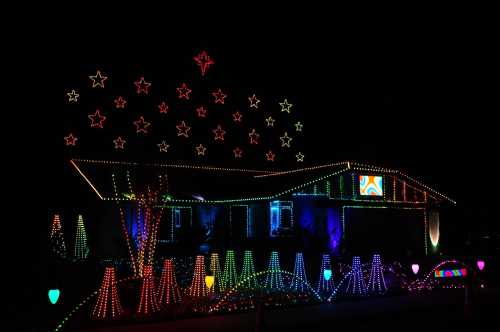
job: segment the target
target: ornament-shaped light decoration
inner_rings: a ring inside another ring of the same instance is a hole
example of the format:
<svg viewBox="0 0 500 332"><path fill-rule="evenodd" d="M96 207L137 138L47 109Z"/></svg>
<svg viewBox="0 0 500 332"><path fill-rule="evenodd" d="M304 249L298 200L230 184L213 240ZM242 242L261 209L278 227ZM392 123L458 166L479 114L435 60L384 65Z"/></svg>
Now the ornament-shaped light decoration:
<svg viewBox="0 0 500 332"><path fill-rule="evenodd" d="M419 270L419 264L412 264L411 266L412 270L415 275L418 274Z"/></svg>

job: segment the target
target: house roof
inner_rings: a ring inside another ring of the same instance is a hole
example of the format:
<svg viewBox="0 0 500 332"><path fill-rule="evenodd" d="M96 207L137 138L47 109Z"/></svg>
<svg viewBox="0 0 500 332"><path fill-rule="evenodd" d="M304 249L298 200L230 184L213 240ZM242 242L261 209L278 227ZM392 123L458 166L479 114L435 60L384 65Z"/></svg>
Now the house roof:
<svg viewBox="0 0 500 332"><path fill-rule="evenodd" d="M306 186L330 177L354 170L396 175L434 196L437 200L445 200L455 204L453 200L424 184L396 170L347 161L287 170L264 170L216 167L200 165L146 163L77 159L71 159L70 163L76 171L96 193L102 200L129 200L134 199L130 194L145 191L147 185L161 186L160 193L168 194L167 198L173 202L188 203L202 202L211 203L247 201L277 198Z"/></svg>

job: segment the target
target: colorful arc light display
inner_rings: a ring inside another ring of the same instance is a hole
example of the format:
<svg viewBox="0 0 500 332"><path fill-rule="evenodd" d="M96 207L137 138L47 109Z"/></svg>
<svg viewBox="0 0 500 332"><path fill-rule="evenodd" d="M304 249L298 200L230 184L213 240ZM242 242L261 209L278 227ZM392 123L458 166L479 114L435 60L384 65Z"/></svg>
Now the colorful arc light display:
<svg viewBox="0 0 500 332"><path fill-rule="evenodd" d="M436 269L434 272L434 277L439 278L461 277L467 276L467 271L466 267L461 269Z"/></svg>

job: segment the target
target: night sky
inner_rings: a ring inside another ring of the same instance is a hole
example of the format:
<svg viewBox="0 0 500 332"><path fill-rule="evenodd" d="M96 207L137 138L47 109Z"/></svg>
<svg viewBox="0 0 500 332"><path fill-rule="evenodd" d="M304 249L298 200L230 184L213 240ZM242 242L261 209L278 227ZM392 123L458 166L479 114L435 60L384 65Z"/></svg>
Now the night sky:
<svg viewBox="0 0 500 332"><path fill-rule="evenodd" d="M93 111L92 105L75 120L74 109L68 107L64 93L75 86L81 88L81 92L91 94L89 75L100 69L110 76L111 87L104 94L109 102L124 90L132 97L135 93L133 83L142 73L152 81L151 100L157 101L164 97L174 104L168 117L178 112L188 112L193 120L196 100L187 108L175 107L176 97L175 88L185 81L200 86L199 92L209 95L213 88L220 87L229 91L227 110L221 108L216 112L232 112L246 105L246 97L256 93L262 101L263 109L280 116L278 103L285 97L294 104L291 117L304 123L303 136L294 141L306 155L304 166L333 161L352 160L399 169L421 180L458 201L459 207L464 209L463 220L473 218L474 224L487 223L491 217L487 202L492 199L492 186L487 179L494 176L493 164L489 161L494 150L495 122L489 120L491 108L485 101L493 89L482 78L484 64L477 62L477 55L471 54L470 47L481 44L479 40L469 43L464 35L444 35L430 31L395 30L375 31L353 31L348 35L325 31L307 33L258 31L233 35L227 32L179 35L167 33L159 39L152 36L141 38L139 33L129 38L118 32L83 39L78 43L70 44L54 57L56 65L52 93L56 103L50 106L56 119L50 131L51 143L48 147L54 157L56 167L66 178L56 177L61 189L49 206L60 206L68 203L67 191L78 193L89 189L81 186L64 161L73 156L120 160L204 163L193 154L192 145L174 146L171 154L159 155L153 139L148 149L130 141L125 153L117 152L112 148L111 137L102 140L98 129L90 130L87 115ZM262 158L248 158L236 163L230 151L226 154L212 155L204 160L206 164L263 168L271 166ZM95 138L94 144L67 151L62 137L76 127ZM203 49L216 61L202 80L193 58ZM155 104L151 102L131 115L126 129L131 138L136 137L131 122L141 114L158 116ZM277 158L273 168L288 168L298 166L290 152L287 158ZM122 128L113 127L110 117L107 129L118 134ZM175 123L167 121L170 134L175 134ZM153 120L153 136L158 134L158 123ZM198 141L212 139L209 133ZM112 111L109 107L102 112L109 115Z"/></svg>

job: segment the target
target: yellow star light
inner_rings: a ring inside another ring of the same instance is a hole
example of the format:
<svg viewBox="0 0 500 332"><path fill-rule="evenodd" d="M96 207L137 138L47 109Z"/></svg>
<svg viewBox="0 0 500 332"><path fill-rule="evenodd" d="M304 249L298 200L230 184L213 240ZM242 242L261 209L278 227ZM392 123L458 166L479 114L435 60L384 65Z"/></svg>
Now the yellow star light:
<svg viewBox="0 0 500 332"><path fill-rule="evenodd" d="M292 137L289 137L286 131L284 134L284 136L280 137L280 139L282 142L281 146L284 147L290 147L290 144L292 140Z"/></svg>
<svg viewBox="0 0 500 332"><path fill-rule="evenodd" d="M303 162L303 160L305 156L302 152L300 152L295 155L295 156L297 160L297 162Z"/></svg>
<svg viewBox="0 0 500 332"><path fill-rule="evenodd" d="M266 123L267 123L266 126L269 127L274 127L275 118L274 120L271 115L270 117L269 115L269 117L265 119Z"/></svg>
<svg viewBox="0 0 500 332"><path fill-rule="evenodd" d="M284 101L280 103L279 103L281 107L281 112L285 112L290 113L290 108L294 105L290 103L288 103L287 99L284 99Z"/></svg>
<svg viewBox="0 0 500 332"><path fill-rule="evenodd" d="M164 141L163 141L159 144L156 145L159 147L159 152L168 152L168 149L170 145L169 145Z"/></svg>
<svg viewBox="0 0 500 332"><path fill-rule="evenodd" d="M298 132L302 132L303 125L300 121L296 123L295 122L296 131Z"/></svg>
<svg viewBox="0 0 500 332"><path fill-rule="evenodd" d="M206 151L206 147L205 147L201 144L200 144L195 148L197 152L197 155L202 155L204 156Z"/></svg>
<svg viewBox="0 0 500 332"><path fill-rule="evenodd" d="M109 78L106 76L102 75L100 71L98 69L96 75L90 76L89 77L92 81L92 88L94 88L99 87L104 88L104 82Z"/></svg>
<svg viewBox="0 0 500 332"><path fill-rule="evenodd" d="M68 100L70 102L78 102L78 99L80 95L73 89L74 90L70 90L72 91L65 94L69 97Z"/></svg>

